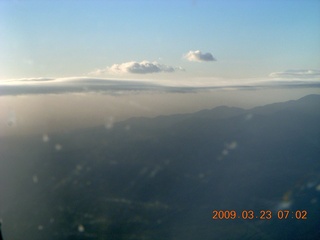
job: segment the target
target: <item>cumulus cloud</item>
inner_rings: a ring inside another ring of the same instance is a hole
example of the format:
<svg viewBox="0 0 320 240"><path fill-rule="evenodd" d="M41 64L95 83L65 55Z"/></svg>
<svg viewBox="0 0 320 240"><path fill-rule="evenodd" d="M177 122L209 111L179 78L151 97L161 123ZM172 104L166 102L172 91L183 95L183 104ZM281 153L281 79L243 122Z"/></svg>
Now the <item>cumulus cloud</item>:
<svg viewBox="0 0 320 240"><path fill-rule="evenodd" d="M313 70L305 69L302 69L298 70L289 70L281 72L274 72L270 74L268 75L273 78L288 79L309 79L320 78L320 70Z"/></svg>
<svg viewBox="0 0 320 240"><path fill-rule="evenodd" d="M203 53L199 50L195 50L197 51L189 51L186 55L185 53L184 58L188 60L189 61L205 62L212 61L216 61L216 60L211 53Z"/></svg>
<svg viewBox="0 0 320 240"><path fill-rule="evenodd" d="M183 71L185 70L181 67L174 67L163 64L157 62L141 61L143 62L130 61L132 62L128 62L119 64L114 64L110 67L108 67L105 69L98 69L91 73L91 74L95 75L99 75L107 73L120 74L124 73L139 74L143 74L156 73L165 72L172 73L178 71Z"/></svg>

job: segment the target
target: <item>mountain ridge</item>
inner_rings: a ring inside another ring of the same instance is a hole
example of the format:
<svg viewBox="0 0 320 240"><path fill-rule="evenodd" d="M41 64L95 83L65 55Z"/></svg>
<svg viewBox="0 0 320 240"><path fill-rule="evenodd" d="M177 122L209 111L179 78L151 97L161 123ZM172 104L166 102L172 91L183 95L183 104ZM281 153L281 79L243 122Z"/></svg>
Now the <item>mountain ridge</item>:
<svg viewBox="0 0 320 240"><path fill-rule="evenodd" d="M317 214L320 210L320 136L319 95L288 102L268 105L264 108L242 109L224 106L191 114L153 118L131 119L114 124L111 128L99 127L52 135L45 142L40 135L22 138L1 139L0 184L0 216L4 221L3 229L11 240L25 238L38 240L65 239L103 239L107 236L117 240L131 239L162 240L184 239L188 240L201 239L243 239L317 239L319 235L318 228L320 221ZM243 210L252 209L257 215L262 210L272 210L274 215L273 221L254 220L232 221L212 220L213 209L220 210L236 210L240 215ZM276 211L286 206L292 211L304 209L308 212L308 222L290 219L279 222L276 218ZM79 232L79 226L86 231Z"/></svg>
<svg viewBox="0 0 320 240"><path fill-rule="evenodd" d="M316 94L310 94L296 100L289 100L289 101L273 103L255 107L249 109L245 109L237 107L227 106L223 105L210 109L205 109L191 113L187 113L167 115L162 115L154 117L138 117L130 118L125 120L118 123L126 123L140 121L165 120L168 118L172 117L179 121L190 117L196 115L205 115L210 118L225 118L242 114L262 114L267 115L265 114L273 113L277 111L282 110L283 107L287 108L289 103L291 105L298 104L302 106L308 102L312 101L316 102L314 105L320 106L320 95ZM272 110L271 108L276 108ZM220 115L221 116L215 116ZM251 116L246 116L249 117Z"/></svg>

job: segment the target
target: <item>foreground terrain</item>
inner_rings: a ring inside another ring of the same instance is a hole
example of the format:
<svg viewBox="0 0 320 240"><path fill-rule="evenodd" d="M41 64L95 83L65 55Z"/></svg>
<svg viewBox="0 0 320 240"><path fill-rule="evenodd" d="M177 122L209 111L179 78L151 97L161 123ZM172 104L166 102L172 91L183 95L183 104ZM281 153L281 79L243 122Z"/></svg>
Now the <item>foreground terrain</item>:
<svg viewBox="0 0 320 240"><path fill-rule="evenodd" d="M190 114L163 116L152 118L134 118L111 125L69 132L28 136L4 137L0 141L0 217L3 221L3 239L60 239L138 239L154 240L161 239L203 239L316 239L320 237L319 225L320 219L320 95L309 95L299 100L273 104L247 110L223 106ZM212 211L216 210L234 210L241 215L242 210L253 210L258 219L212 220ZM286 209L291 211L307 210L307 219L296 219L295 214L279 221L277 211ZM271 210L273 219L259 219L261 210Z"/></svg>

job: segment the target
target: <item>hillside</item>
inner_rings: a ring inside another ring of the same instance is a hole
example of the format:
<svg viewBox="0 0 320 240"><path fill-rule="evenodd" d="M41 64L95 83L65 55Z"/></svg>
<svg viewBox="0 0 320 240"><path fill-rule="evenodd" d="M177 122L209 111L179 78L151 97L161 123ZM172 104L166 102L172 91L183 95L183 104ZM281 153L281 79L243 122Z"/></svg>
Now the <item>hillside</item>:
<svg viewBox="0 0 320 240"><path fill-rule="evenodd" d="M0 216L3 220L3 239L143 239L191 239L315 239L319 237L320 183L320 95L310 95L295 101L271 104L247 110L223 106L190 114L183 114L150 118L135 118L120 122L108 129L103 126L61 134L51 135L49 141L43 141L43 136L13 137L0 139ZM251 209L259 216L261 210L270 210L276 214L278 209L307 210L309 220L278 220L275 214L271 220L249 220L212 220L213 209L241 211Z"/></svg>

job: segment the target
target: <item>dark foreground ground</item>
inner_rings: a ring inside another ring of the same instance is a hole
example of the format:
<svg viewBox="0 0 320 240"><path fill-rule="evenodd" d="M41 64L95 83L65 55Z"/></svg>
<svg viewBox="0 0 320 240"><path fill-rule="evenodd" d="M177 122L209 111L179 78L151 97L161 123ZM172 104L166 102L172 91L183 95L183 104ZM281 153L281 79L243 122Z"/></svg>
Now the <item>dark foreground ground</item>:
<svg viewBox="0 0 320 240"><path fill-rule="evenodd" d="M164 116L151 119L145 118L135 118L113 125L51 135L9 137L0 139L0 215L4 240L32 239L37 240L107 239L116 240L158 240L265 239L320 239L320 95L310 95L299 100L269 105L248 110L236 108L220 107L191 114ZM236 210L236 219L213 220L213 210ZM252 210L253 219L241 219L243 210ZM287 219L278 219L278 210L290 210ZM268 209L272 214L271 219L260 219Z"/></svg>

